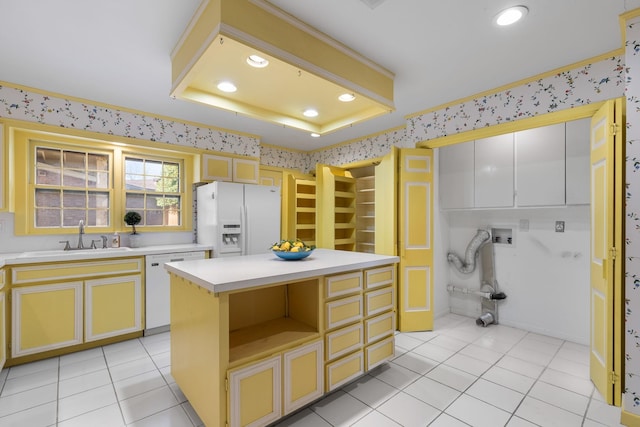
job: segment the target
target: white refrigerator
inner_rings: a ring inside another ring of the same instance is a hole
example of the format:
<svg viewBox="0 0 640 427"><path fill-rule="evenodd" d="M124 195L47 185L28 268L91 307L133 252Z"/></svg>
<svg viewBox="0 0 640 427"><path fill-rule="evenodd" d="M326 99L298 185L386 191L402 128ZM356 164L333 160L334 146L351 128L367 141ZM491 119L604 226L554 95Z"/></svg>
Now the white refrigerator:
<svg viewBox="0 0 640 427"><path fill-rule="evenodd" d="M271 244L280 241L281 195L279 187L217 181L212 183L200 186L196 190L197 203L196 208L197 243L213 245L213 257L220 257L255 254L269 252Z"/></svg>

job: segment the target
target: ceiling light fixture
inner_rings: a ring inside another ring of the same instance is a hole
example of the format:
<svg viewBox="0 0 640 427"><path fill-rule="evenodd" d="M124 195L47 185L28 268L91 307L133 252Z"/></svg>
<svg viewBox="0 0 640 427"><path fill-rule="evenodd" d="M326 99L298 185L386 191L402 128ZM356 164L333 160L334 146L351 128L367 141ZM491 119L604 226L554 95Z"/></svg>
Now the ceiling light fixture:
<svg viewBox="0 0 640 427"><path fill-rule="evenodd" d="M318 115L318 111L310 108L311 109L306 109L303 113L304 116L310 118L319 116Z"/></svg>
<svg viewBox="0 0 640 427"><path fill-rule="evenodd" d="M232 82L226 81L221 81L217 86L218 89L222 91L227 93L231 93L236 92L237 88Z"/></svg>
<svg viewBox="0 0 640 427"><path fill-rule="evenodd" d="M506 9L502 11L497 15L495 19L495 23L500 26L506 26L511 25L517 22L523 18L528 12L528 8L524 6L515 6Z"/></svg>
<svg viewBox="0 0 640 427"><path fill-rule="evenodd" d="M262 68L266 67L269 63L270 62L266 59L258 55L253 54L248 57L246 61L251 66L257 68Z"/></svg>
<svg viewBox="0 0 640 427"><path fill-rule="evenodd" d="M343 102L350 102L354 100L355 99L355 95L351 93L344 93L339 96L338 99Z"/></svg>
<svg viewBox="0 0 640 427"><path fill-rule="evenodd" d="M316 133L311 133L310 136L314 138L316 138L320 137L320 134Z"/></svg>

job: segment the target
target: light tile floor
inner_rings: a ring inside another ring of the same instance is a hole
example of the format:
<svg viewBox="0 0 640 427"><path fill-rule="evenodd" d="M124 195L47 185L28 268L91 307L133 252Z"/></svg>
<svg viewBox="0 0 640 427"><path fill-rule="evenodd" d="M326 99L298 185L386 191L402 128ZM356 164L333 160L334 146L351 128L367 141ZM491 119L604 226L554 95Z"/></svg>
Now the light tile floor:
<svg viewBox="0 0 640 427"><path fill-rule="evenodd" d="M619 426L620 409L605 404L589 379L588 350L585 346L500 325L479 328L472 319L451 314L437 319L434 332L402 333L397 335L395 359L279 423L278 427L294 426L309 427L344 426L368 427L409 426L455 427L459 426L496 427L561 426ZM36 427L40 426L83 427L149 426L194 427L202 423L170 374L170 334L164 333L5 369L0 374L0 426Z"/></svg>

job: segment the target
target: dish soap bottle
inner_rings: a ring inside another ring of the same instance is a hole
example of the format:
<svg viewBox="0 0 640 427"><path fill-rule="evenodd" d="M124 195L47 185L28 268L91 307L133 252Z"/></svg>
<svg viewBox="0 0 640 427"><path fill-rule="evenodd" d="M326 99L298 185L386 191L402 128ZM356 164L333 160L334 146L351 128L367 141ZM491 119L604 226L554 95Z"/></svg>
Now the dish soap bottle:
<svg viewBox="0 0 640 427"><path fill-rule="evenodd" d="M117 231L116 231L112 237L111 247L114 248L119 248L120 246L120 236Z"/></svg>

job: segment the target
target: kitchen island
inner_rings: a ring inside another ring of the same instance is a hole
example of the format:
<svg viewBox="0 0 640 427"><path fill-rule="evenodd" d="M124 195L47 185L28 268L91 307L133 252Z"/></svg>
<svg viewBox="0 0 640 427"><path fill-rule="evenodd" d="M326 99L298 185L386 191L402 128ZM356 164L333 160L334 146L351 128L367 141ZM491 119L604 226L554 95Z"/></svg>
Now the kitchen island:
<svg viewBox="0 0 640 427"><path fill-rule="evenodd" d="M306 259L287 262L270 253L256 255L170 263L165 265L171 277L171 374L207 427L266 425L318 399L323 395L355 379L393 357L395 321L395 265L399 257L322 249L317 249Z"/></svg>

